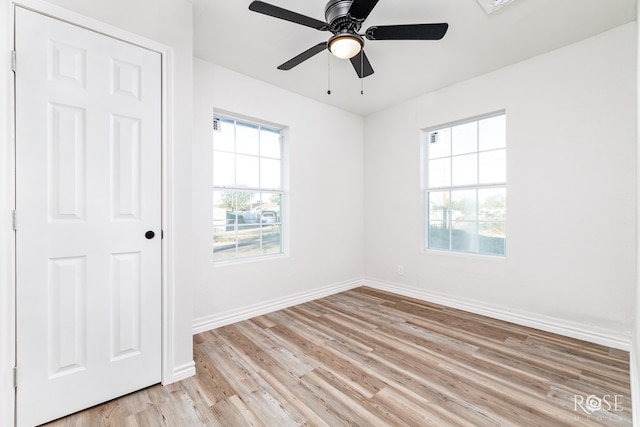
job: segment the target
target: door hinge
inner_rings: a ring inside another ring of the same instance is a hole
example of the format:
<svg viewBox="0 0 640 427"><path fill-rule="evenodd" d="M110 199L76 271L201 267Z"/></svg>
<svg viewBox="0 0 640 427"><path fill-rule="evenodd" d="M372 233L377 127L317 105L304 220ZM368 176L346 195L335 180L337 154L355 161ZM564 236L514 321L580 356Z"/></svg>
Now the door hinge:
<svg viewBox="0 0 640 427"><path fill-rule="evenodd" d="M11 68L14 73L16 72L16 51L14 50L15 51L11 51Z"/></svg>
<svg viewBox="0 0 640 427"><path fill-rule="evenodd" d="M17 388L17 367L14 367L13 370L13 387L16 388Z"/></svg>
<svg viewBox="0 0 640 427"><path fill-rule="evenodd" d="M14 231L17 231L17 215L16 210L13 210L12 213L12 226Z"/></svg>

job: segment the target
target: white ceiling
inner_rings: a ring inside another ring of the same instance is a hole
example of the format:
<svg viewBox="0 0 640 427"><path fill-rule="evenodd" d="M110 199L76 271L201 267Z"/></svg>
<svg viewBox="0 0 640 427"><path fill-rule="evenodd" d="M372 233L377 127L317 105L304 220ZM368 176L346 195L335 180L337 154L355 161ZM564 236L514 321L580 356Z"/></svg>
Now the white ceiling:
<svg viewBox="0 0 640 427"><path fill-rule="evenodd" d="M319 42L326 41L330 34L247 10L251 0L192 0L194 5L194 55L200 58L297 93L358 114L364 115L417 96L575 42L635 20L635 0L517 0L488 16L476 0L380 0L363 25L363 30L373 25L449 22L449 30L441 41L365 41L365 51L376 73L364 79L364 95L360 94L360 82L349 60L330 59L330 79L331 95L327 95L329 71L329 53L322 52L289 71L279 71L276 67ZM266 0L272 4L324 21L325 0Z"/></svg>

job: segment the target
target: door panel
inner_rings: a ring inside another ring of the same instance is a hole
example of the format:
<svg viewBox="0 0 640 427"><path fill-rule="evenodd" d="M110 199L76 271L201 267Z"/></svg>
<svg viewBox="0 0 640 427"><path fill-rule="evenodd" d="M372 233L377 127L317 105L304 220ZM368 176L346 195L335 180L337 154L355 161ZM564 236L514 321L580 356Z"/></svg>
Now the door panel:
<svg viewBox="0 0 640 427"><path fill-rule="evenodd" d="M17 425L34 426L159 382L161 373L161 61L159 54L19 7L16 8L16 148L17 358L18 362ZM154 239L144 238L147 230L155 231Z"/></svg>

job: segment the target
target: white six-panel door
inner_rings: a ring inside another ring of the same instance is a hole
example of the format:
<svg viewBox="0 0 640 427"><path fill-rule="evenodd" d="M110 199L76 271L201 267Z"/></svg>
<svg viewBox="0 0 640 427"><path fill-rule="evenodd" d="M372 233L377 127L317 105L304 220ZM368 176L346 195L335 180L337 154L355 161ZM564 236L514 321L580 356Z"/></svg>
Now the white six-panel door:
<svg viewBox="0 0 640 427"><path fill-rule="evenodd" d="M161 381L161 59L159 54L19 7L16 8L16 152L17 364L17 423L21 426L37 425Z"/></svg>

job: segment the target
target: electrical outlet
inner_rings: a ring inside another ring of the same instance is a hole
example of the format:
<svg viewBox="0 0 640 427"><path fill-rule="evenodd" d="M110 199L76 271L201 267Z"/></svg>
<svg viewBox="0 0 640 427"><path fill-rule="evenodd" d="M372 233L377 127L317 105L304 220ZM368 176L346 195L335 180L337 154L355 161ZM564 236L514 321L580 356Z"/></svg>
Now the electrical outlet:
<svg viewBox="0 0 640 427"><path fill-rule="evenodd" d="M404 269L402 265L398 265L397 268L397 274L401 276L404 274Z"/></svg>

